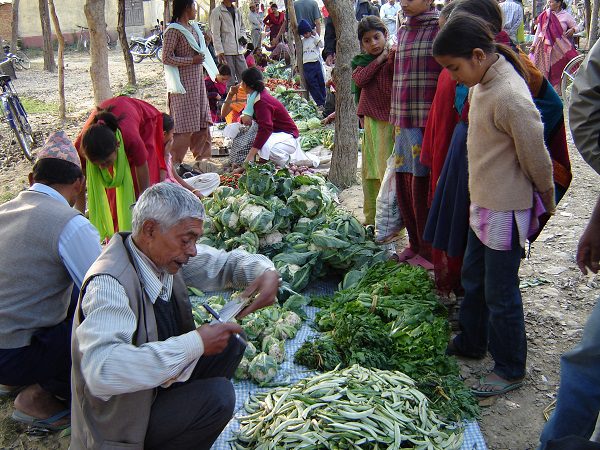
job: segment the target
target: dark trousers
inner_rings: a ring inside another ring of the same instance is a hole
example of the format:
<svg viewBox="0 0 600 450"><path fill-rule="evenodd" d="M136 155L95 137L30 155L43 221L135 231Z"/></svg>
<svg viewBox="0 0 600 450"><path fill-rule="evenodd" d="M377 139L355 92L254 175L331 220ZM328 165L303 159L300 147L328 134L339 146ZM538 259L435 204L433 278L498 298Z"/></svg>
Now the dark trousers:
<svg viewBox="0 0 600 450"><path fill-rule="evenodd" d="M197 450L209 450L232 417L235 405L235 394L231 379L242 358L245 348L232 336L228 346L221 354L209 357L201 357L190 379L184 383L177 383L166 389L159 389L152 408L145 443L145 449L176 450L192 449Z"/></svg>
<svg viewBox="0 0 600 450"><path fill-rule="evenodd" d="M38 384L46 391L65 400L70 400L71 342L71 333L73 313L78 300L79 290L74 286L71 298L71 303L65 320L56 326L38 330L32 337L30 345L13 349L0 349L0 384L15 386L24 386Z"/></svg>
<svg viewBox="0 0 600 450"><path fill-rule="evenodd" d="M307 87L313 99L318 106L322 106L325 104L326 96L326 91L322 67L320 62L311 62L303 64L305 78Z"/></svg>
<svg viewBox="0 0 600 450"><path fill-rule="evenodd" d="M470 228L462 272L462 284L465 292L459 314L460 333L453 342L462 353L475 356L484 355L488 348L495 362L494 373L507 380L515 380L523 378L525 374L527 349L522 301L519 285L518 271L522 254L516 224L513 223L512 249L508 251L499 251L488 248L478 238Z"/></svg>

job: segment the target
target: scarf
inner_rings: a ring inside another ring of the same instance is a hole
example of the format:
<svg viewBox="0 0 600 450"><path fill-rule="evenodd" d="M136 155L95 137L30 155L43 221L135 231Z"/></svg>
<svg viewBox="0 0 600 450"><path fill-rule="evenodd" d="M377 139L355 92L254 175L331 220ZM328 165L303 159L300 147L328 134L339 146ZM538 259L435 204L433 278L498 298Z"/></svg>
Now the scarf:
<svg viewBox="0 0 600 450"><path fill-rule="evenodd" d="M560 21L554 12L545 9L539 17L539 26L542 34L534 44L533 50L530 56L531 61L542 71L542 73L560 94L560 87L562 72L569 61L578 55L578 53L573 44L564 34Z"/></svg>
<svg viewBox="0 0 600 450"><path fill-rule="evenodd" d="M211 80L215 80L218 73L217 67L206 45L203 34L199 27L197 22L191 21L189 23L196 32L198 36L198 42L191 32L179 23L172 23L168 26L166 32L170 29L175 29L181 32L184 36L193 50L199 54L203 54L205 58L203 64L204 67ZM179 69L175 66L164 64L165 77L168 93L186 94L186 91L181 82Z"/></svg>
<svg viewBox="0 0 600 450"><path fill-rule="evenodd" d="M120 130L115 132L118 143L117 156L113 168L113 175L106 169L102 169L88 161L87 166L87 187L89 206L89 220L98 229L101 239L110 238L114 233L114 224L106 192L106 188L116 188L116 208L119 231L130 231L132 217L130 207L135 203L135 196L131 170L125 152L123 140Z"/></svg>
<svg viewBox="0 0 600 450"><path fill-rule="evenodd" d="M246 115L252 117L254 116L254 103L261 98L257 91L253 91L252 93L247 96L246 106L242 112L242 115Z"/></svg>
<svg viewBox="0 0 600 450"><path fill-rule="evenodd" d="M362 53L357 55L352 59L351 64L352 72L358 67L365 67L369 65L373 61L378 57L366 53ZM355 83L353 79L351 82L351 90L354 95L354 98L357 105L359 103L361 90Z"/></svg>

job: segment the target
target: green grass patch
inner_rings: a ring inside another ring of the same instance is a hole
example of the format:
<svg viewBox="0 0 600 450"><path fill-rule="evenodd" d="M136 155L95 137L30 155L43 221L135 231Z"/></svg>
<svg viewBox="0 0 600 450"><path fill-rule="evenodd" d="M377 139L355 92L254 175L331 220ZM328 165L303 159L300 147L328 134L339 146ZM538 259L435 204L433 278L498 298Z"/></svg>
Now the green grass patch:
<svg viewBox="0 0 600 450"><path fill-rule="evenodd" d="M24 96L20 96L21 103L28 114L43 114L47 113L52 114L58 114L59 106L57 102L46 102L30 97Z"/></svg>

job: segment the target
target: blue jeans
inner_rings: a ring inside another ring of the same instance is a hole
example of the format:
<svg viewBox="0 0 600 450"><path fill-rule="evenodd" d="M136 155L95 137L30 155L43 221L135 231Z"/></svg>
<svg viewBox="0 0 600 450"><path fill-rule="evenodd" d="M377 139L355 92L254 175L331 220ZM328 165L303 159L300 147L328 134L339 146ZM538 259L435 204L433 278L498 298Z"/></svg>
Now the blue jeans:
<svg viewBox="0 0 600 450"><path fill-rule="evenodd" d="M522 301L519 285L518 272L522 255L516 224L513 224L512 250L506 251L493 250L485 246L470 228L462 271L462 283L465 293L459 312L459 322L461 333L455 337L454 344L461 353L474 356L484 356L488 348L495 362L494 373L507 380L517 380L525 377L527 348Z"/></svg>
<svg viewBox="0 0 600 450"><path fill-rule="evenodd" d="M580 343L561 357L560 386L555 410L541 435L541 449L545 449L548 441L571 435L575 435L588 439L592 436L600 408L600 298L586 324Z"/></svg>

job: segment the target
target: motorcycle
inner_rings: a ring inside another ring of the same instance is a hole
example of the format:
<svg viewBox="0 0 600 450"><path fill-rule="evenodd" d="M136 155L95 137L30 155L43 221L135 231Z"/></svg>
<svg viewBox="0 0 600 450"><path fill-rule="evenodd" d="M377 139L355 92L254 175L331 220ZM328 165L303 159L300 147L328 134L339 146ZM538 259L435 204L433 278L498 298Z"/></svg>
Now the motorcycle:
<svg viewBox="0 0 600 450"><path fill-rule="evenodd" d="M148 38L134 37L131 40L130 49L134 62L138 63L147 58L156 59L160 62L162 62L163 31L163 23L157 20L157 25L152 29L152 33Z"/></svg>

